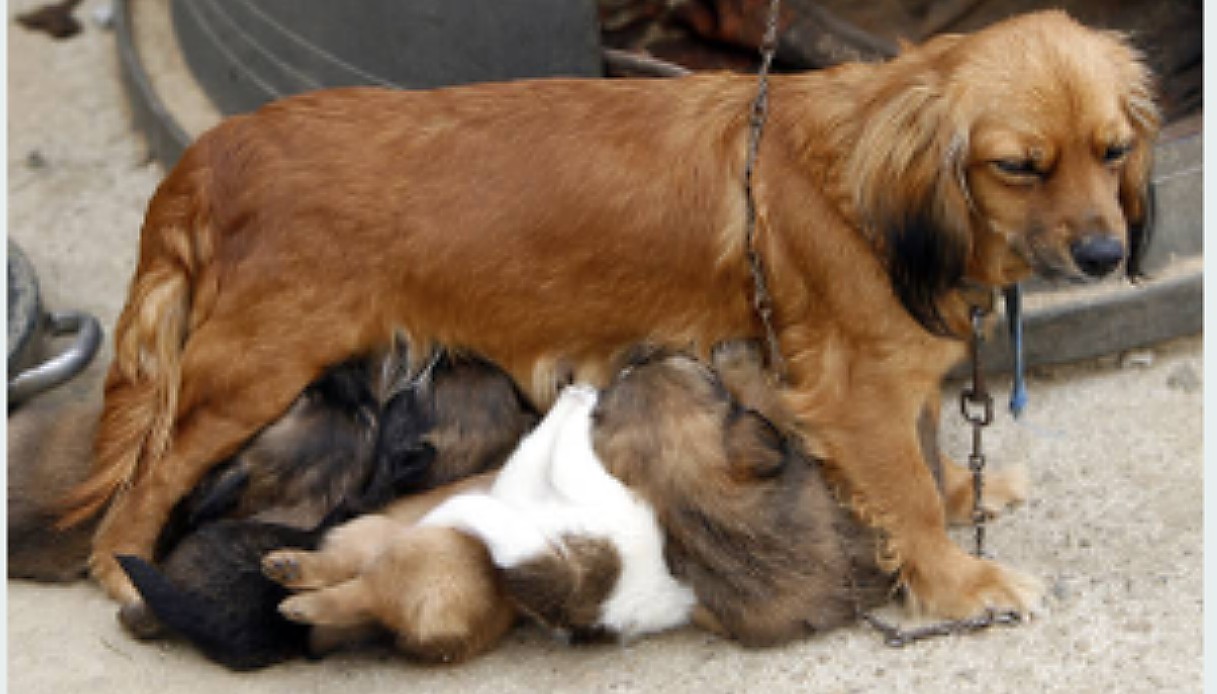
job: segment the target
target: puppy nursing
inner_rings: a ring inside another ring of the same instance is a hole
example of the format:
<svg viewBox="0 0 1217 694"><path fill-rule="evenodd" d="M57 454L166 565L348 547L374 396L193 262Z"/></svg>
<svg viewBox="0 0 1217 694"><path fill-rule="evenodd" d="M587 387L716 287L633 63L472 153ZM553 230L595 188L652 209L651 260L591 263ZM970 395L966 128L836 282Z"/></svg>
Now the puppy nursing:
<svg viewBox="0 0 1217 694"><path fill-rule="evenodd" d="M627 639L685 624L695 602L693 592L672 578L665 563L662 532L651 507L605 470L592 446L592 412L598 400L595 390L585 386L567 386L541 425L525 440L501 472L489 494L458 496L423 519L421 524L454 527L484 541L520 608L554 629L578 636L603 632Z"/></svg>
<svg viewBox="0 0 1217 694"><path fill-rule="evenodd" d="M417 657L455 662L487 649L503 634L516 608L559 634L580 638L606 634L629 639L681 625L689 621L749 645L771 645L845 624L892 592L893 579L875 566L875 539L835 502L815 462L796 448L763 414L738 402L731 392L767 397L750 403L782 418L775 396L768 391L754 351L737 345L719 350L716 361L725 379L690 357L660 355L631 365L601 394L581 385L566 388L542 423L521 444L492 482L486 476L393 504L384 513L361 517L329 533L318 552L288 550L270 553L263 564L268 575L301 592L284 602L280 610L293 620L315 625L350 627L375 622L396 632L401 649Z"/></svg>
<svg viewBox="0 0 1217 694"><path fill-rule="evenodd" d="M316 625L351 626L375 621L397 633L399 648L414 656L447 661L461 660L489 647L505 630L516 607L558 633L580 639L606 634L628 639L686 623L694 605L694 594L669 574L663 554L663 536L652 510L606 471L591 448L592 410L598 397L592 388L568 386L540 425L526 437L487 489L457 494L418 520L418 500L409 497L377 515L362 517L331 532L318 552L280 551L267 555L266 572L294 589L314 589L284 601L281 610L291 619ZM460 486L479 486L485 482L476 478Z"/></svg>
<svg viewBox="0 0 1217 694"><path fill-rule="evenodd" d="M443 354L413 366L405 344L397 343L391 350L331 368L305 390L284 415L246 443L235 457L214 469L176 508L157 542L156 566L132 555L119 558L144 601L123 606L119 619L139 638L161 637L164 626L190 640L212 659L236 669L261 667L295 655L321 653L364 634L330 629L321 634L285 620L275 608L288 592L260 574L263 554L276 548L312 549L332 524L378 508L399 495L415 494L399 503L407 508L428 508L434 497L419 493L498 467L536 417L503 372L482 360ZM437 555L433 576L443 580L443 556Z"/></svg>
<svg viewBox="0 0 1217 694"><path fill-rule="evenodd" d="M891 597L894 578L877 567L876 537L837 502L825 479L822 463L807 454L789 432L773 425L791 420L761 368L758 352L743 343L726 343L715 350L714 372L698 361L678 356L639 364L625 373L605 393L597 409L594 442L607 467L629 487L654 506L668 541L666 555L673 574L693 588L699 601L698 624L753 646L771 645L850 623L862 612Z"/></svg>

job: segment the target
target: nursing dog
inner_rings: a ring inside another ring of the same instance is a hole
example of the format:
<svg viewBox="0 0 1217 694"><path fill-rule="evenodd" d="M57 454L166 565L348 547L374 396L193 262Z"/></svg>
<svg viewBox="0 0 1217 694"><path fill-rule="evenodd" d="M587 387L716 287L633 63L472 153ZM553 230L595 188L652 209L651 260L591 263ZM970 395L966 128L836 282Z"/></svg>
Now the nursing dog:
<svg viewBox="0 0 1217 694"><path fill-rule="evenodd" d="M409 367L408 349L396 347L385 354L337 365L311 384L284 415L249 442L235 458L214 470L175 510L159 540L156 566L131 555L118 558L145 601L124 606L119 617L128 631L141 638L161 637L164 625L194 643L206 656L236 670L256 668L301 655L318 655L364 634L320 634L283 618L275 608L289 593L261 575L260 564L267 551L289 547L312 549L330 526L382 506L396 497L426 491L500 466L537 417L505 375L484 361L456 355L436 355L421 369ZM426 505L429 496L407 502Z"/></svg>
<svg viewBox="0 0 1217 694"><path fill-rule="evenodd" d="M715 352L722 376L689 356L654 354L631 365L601 394L581 386L566 387L543 422L522 443L493 481L470 481L477 489L456 494L421 518L414 499L334 529L316 552L284 550L266 556L266 573L299 592L280 607L293 620L314 625L349 628L374 623L391 628L406 654L449 662L465 659L492 647L504 630L502 605L490 599L497 594L556 633L579 640L603 636L630 639L693 622L749 646L774 645L841 626L891 596L895 579L875 564L876 537L835 501L818 464L756 409L743 405L733 391L782 421L788 419L762 376L756 351L735 344Z"/></svg>
<svg viewBox="0 0 1217 694"><path fill-rule="evenodd" d="M96 579L121 603L139 600L112 557L122 552L148 557L170 509L205 473L283 411L319 372L402 330L414 344L465 348L502 366L541 409L547 407L566 374L603 387L617 358L634 343L691 346L702 358L720 340L760 335L745 237L744 164L755 78L715 73L674 80L544 80L411 92L359 88L303 94L229 120L199 138L156 191L144 219L139 262L118 327L92 476L76 492L70 523L108 507L94 539L91 568ZM757 251L772 299L774 328L790 386L785 397L803 432L814 432L849 505L885 537L882 555L899 574L914 607L935 615L960 618L989 608L1027 610L1040 592L1036 580L966 552L947 537L944 508L917 441L918 417L938 410L940 379L963 355L971 308L988 302L994 289L1035 275L1072 280L1098 279L1122 266L1134 276L1148 236L1148 180L1158 119L1147 71L1123 37L1081 26L1059 11L1014 17L972 34L940 36L885 63L852 65L770 79L770 107L754 176ZM957 487L967 475L945 474Z"/></svg>

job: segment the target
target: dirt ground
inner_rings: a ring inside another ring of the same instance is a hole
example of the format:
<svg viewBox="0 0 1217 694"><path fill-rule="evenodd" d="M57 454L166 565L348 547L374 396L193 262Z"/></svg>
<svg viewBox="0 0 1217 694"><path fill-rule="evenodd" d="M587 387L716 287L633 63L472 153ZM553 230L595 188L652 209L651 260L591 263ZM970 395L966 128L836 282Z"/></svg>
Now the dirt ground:
<svg viewBox="0 0 1217 694"><path fill-rule="evenodd" d="M1040 577L1048 588L1044 610L1029 624L891 649L863 625L772 650L748 650L691 629L627 645L566 647L530 628L518 628L501 649L459 668L420 667L386 650L362 650L315 662L294 662L247 675L227 672L178 642L140 643L125 636L114 618L115 606L89 583L55 586L8 582L8 690L33 693L230 692L392 691L465 692L555 691L672 692L798 691L1173 692L1200 690L1202 678L1202 398L1204 374L1201 339L1187 338L1139 352L1067 367L1037 370L1030 376L1031 407L1020 423L1003 416L986 436L993 465L1027 464L1032 484L1032 500L990 527L990 546L1000 559ZM91 311L109 330L124 298L144 206L161 175L130 123L117 73L112 35L88 18L104 2L89 0L77 14L86 19L84 34L60 43L8 24L8 231L36 264L50 306ZM945 445L957 458L965 455L965 426L951 418L944 426ZM89 375L94 380L108 358L109 346ZM10 2L10 16L35 2Z"/></svg>

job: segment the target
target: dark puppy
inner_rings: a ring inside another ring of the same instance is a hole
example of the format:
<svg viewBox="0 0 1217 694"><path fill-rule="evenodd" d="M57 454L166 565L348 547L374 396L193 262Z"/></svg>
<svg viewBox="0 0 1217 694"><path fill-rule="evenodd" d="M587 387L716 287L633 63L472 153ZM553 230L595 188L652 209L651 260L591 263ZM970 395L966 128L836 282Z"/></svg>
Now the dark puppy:
<svg viewBox="0 0 1217 694"><path fill-rule="evenodd" d="M595 412L594 442L606 468L653 506L666 533L666 557L672 573L695 591L699 606L693 617L698 625L751 646L774 645L852 622L862 612L891 596L895 576L881 571L876 562L877 538L840 505L824 479L821 462L805 452L783 423L794 421L778 401L779 394L762 371L756 349L745 343L728 343L715 350L713 369L684 356L655 356L628 367L603 394Z"/></svg>
<svg viewBox="0 0 1217 694"><path fill-rule="evenodd" d="M176 509L158 544L159 569L133 556L120 560L145 602L122 608L119 618L131 632L142 639L158 635L165 624L198 646L208 657L235 669L262 667L292 656L326 650L326 645L310 639L310 630L283 620L276 608L287 592L261 575L259 562L269 550L281 548L311 549L330 526L405 494L426 490L498 466L537 417L505 376L487 362L439 354L421 370L407 369L405 350L339 365L311 384L282 418L263 430L234 457L206 478Z"/></svg>
<svg viewBox="0 0 1217 694"><path fill-rule="evenodd" d="M317 532L257 521L224 519L208 525L183 540L158 568L129 554L117 558L145 601L137 607L124 607L120 613L121 622L134 634L144 639L159 635L163 626L186 638L209 658L234 670L255 669L297 656L313 654L309 629L281 618L274 608L288 592L255 570L265 553L285 546L306 549L315 546Z"/></svg>

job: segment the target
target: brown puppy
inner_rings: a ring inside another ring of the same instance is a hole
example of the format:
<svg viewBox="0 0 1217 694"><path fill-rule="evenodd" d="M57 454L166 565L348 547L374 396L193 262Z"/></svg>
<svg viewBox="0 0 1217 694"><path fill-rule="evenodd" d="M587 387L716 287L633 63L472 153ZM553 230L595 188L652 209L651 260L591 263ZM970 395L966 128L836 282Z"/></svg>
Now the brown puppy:
<svg viewBox="0 0 1217 694"><path fill-rule="evenodd" d="M268 554L262 562L266 575L290 589L306 592L285 601L279 609L292 621L314 626L315 639L328 641L378 625L394 633L397 647L411 657L430 662L460 662L486 651L498 642L515 620L516 612L483 544L453 528L417 526L418 520L448 498L464 492L487 488L495 473L484 473L441 488L398 500L380 512L359 517L328 532L319 551L280 550Z"/></svg>
<svg viewBox="0 0 1217 694"><path fill-rule="evenodd" d="M626 370L605 392L595 412L594 443L608 469L655 507L667 539L666 555L674 576L690 585L698 598L697 624L751 646L775 645L853 622L862 613L891 597L895 579L876 564L877 537L840 506L824 479L822 463L806 454L774 424L792 420L761 368L759 351L743 343L728 343L715 350L713 371L695 360L677 355L648 360Z"/></svg>
<svg viewBox="0 0 1217 694"><path fill-rule="evenodd" d="M94 522L63 530L55 528L63 495L87 477L101 403L84 401L63 403L35 399L9 414L7 433L7 572L9 578L56 582L77 580L87 576L90 543Z"/></svg>
<svg viewBox="0 0 1217 694"><path fill-rule="evenodd" d="M138 599L112 559L115 553L148 554L170 508L207 470L280 413L320 370L404 331L414 344L465 347L501 365L541 407L571 369L580 381L604 384L617 355L637 342L692 346L702 354L721 339L758 335L744 241L743 159L754 78L708 75L668 81L538 81L413 92L355 89L306 94L227 121L194 144L152 198L144 224L139 264L119 323L93 475L76 496L79 520L113 500L95 537L91 567L97 579L121 602ZM885 552L918 606L938 615L967 616L989 607L1026 609L1038 593L1034 582L997 564L969 556L946 536L943 507L918 445L916 422L923 409L935 410L941 376L962 356L970 303L986 303L993 288L1036 274L1077 279L1104 276L1124 262L1132 273L1145 238L1148 176L1157 121L1146 71L1122 37L1081 27L1059 11L1016 17L971 35L939 37L892 60L771 79L771 111L756 172L757 242L774 300L776 332L789 371L789 405L804 431L814 431L853 508L887 537Z"/></svg>

